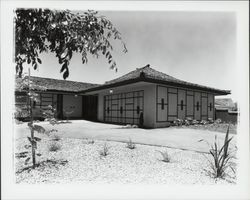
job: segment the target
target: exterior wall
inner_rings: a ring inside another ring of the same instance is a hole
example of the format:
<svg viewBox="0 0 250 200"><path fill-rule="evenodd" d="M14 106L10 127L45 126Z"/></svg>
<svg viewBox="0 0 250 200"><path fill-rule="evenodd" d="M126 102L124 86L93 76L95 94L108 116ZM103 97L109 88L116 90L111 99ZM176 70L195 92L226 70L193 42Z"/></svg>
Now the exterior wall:
<svg viewBox="0 0 250 200"><path fill-rule="evenodd" d="M134 92L135 98L134 107L134 112L128 112L129 117L135 116L137 115L136 111L136 107L140 105L140 112L143 112L144 126L149 127L155 127L155 115L154 115L156 107L155 106L156 102L155 95L154 95L156 90L155 85L149 83L141 82L140 83L130 84L132 85L123 86L112 88L113 92L111 97L110 89L106 89L95 92L86 94L98 94L98 121L104 121L110 123L133 124L133 121L129 121L127 122L120 118L126 114L124 113L120 114L120 107L125 108L125 102L127 102L127 109L129 109L129 105L131 100L124 101L125 97L131 98ZM105 108L104 101L105 98L120 99L112 101L114 105L109 105L111 111L113 110L112 116L117 116L117 119L105 121L105 111L104 113ZM143 94L143 99L138 97ZM135 125L139 121L134 120ZM132 111L132 106L131 109Z"/></svg>
<svg viewBox="0 0 250 200"><path fill-rule="evenodd" d="M172 121L176 119L186 119L187 117L198 120L202 120L202 119L206 120L210 118L214 119L214 94L209 93L202 91L192 90L184 88L175 88L170 86L162 85L155 85L156 89L156 122L154 127L163 127L168 125Z"/></svg>
<svg viewBox="0 0 250 200"><path fill-rule="evenodd" d="M210 94L208 94L208 118L216 119L215 118L215 108L214 99L214 95Z"/></svg>
<svg viewBox="0 0 250 200"><path fill-rule="evenodd" d="M227 110L217 110L216 108L215 116L216 114L216 119L221 119L222 121L223 122L236 124L237 123L237 119L238 115L237 111L231 111L231 112Z"/></svg>
<svg viewBox="0 0 250 200"><path fill-rule="evenodd" d="M48 109L49 104L55 108L56 108L57 104L57 94L46 92L41 93L37 92L37 98L40 100L37 102L33 102L32 109L34 119L43 119L44 117L43 112ZM17 118L27 118L29 117L28 108L27 109L28 104L28 100L27 96L25 92L21 93L16 93L15 98L15 105L16 107L21 109L22 111L22 112L20 116L17 116Z"/></svg>
<svg viewBox="0 0 250 200"><path fill-rule="evenodd" d="M181 119L185 119L186 117L186 101L187 103L186 96L186 91L184 90L178 89L178 118Z"/></svg>
<svg viewBox="0 0 250 200"><path fill-rule="evenodd" d="M201 93L199 92L194 92L194 107L195 105L194 114L194 119L199 120L201 120Z"/></svg>
<svg viewBox="0 0 250 200"><path fill-rule="evenodd" d="M68 95L63 95L63 115L64 117L77 118L81 118L82 116L82 96Z"/></svg>

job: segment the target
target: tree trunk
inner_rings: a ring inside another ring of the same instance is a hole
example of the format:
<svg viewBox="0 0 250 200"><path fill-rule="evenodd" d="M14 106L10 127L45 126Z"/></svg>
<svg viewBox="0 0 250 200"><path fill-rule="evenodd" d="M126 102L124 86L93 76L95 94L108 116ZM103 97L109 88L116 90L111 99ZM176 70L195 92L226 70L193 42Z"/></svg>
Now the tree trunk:
<svg viewBox="0 0 250 200"><path fill-rule="evenodd" d="M36 146L34 138L34 130L35 129L31 128L31 142L32 154L32 158L33 170L36 166L36 156L35 158L36 153L35 150ZM29 70L29 85L28 89L29 93L29 106L30 120L30 124L32 128L33 126L33 110L32 112L33 101L30 97L30 68Z"/></svg>

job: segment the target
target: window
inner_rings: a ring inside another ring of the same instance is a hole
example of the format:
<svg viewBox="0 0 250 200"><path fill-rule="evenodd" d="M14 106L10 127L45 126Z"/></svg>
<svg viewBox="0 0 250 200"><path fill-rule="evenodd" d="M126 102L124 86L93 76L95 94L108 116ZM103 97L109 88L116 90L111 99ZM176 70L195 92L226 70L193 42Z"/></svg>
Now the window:
<svg viewBox="0 0 250 200"><path fill-rule="evenodd" d="M109 114L110 110L109 106L107 109L107 113Z"/></svg>
<svg viewBox="0 0 250 200"><path fill-rule="evenodd" d="M123 107L121 105L120 110L120 114L124 113L123 112Z"/></svg>
<svg viewBox="0 0 250 200"><path fill-rule="evenodd" d="M162 97L161 102L161 109L164 110L164 99Z"/></svg>
<svg viewBox="0 0 250 200"><path fill-rule="evenodd" d="M199 102L197 100L196 109L198 112L199 110Z"/></svg>
<svg viewBox="0 0 250 200"><path fill-rule="evenodd" d="M183 110L183 100L181 100L181 110Z"/></svg>
<svg viewBox="0 0 250 200"><path fill-rule="evenodd" d="M137 106L137 114L141 113L140 112L140 108L141 107Z"/></svg>

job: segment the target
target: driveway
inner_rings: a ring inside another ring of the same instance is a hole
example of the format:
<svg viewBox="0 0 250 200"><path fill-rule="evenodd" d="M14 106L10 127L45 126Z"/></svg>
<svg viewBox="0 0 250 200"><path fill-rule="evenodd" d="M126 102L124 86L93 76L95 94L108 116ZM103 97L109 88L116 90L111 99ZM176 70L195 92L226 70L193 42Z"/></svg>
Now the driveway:
<svg viewBox="0 0 250 200"><path fill-rule="evenodd" d="M216 134L218 142L222 145L224 140L225 134L223 133L204 130L200 130L187 128L178 128L174 127L166 128L150 129L128 128L120 125L116 125L101 123L92 122L83 120L73 120L69 123L65 123L53 126L47 122L43 122L37 123L47 129L57 129L59 132L55 133L61 137L76 138L87 138L97 140L109 140L114 141L125 142L129 140L129 137L135 143L168 147L201 152L207 152L210 147L206 142L197 142L202 139L206 141L210 144L213 144ZM22 124L16 125L15 130L15 135L16 139L22 137L27 137L29 133L29 129L26 122ZM236 135L229 135L234 137L232 144L235 145L236 143Z"/></svg>

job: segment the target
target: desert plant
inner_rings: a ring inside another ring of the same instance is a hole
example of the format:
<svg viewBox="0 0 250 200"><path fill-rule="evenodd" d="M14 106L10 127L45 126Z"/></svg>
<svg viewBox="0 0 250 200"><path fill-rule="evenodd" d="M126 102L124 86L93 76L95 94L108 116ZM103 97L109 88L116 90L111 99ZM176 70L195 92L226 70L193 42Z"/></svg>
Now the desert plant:
<svg viewBox="0 0 250 200"><path fill-rule="evenodd" d="M96 142L92 139L88 139L90 140L87 140L87 144L94 144Z"/></svg>
<svg viewBox="0 0 250 200"><path fill-rule="evenodd" d="M48 145L48 150L52 152L55 152L61 149L61 145L59 143L55 142L51 143Z"/></svg>
<svg viewBox="0 0 250 200"><path fill-rule="evenodd" d="M186 119L184 121L184 125L187 126L191 125L190 124L190 121Z"/></svg>
<svg viewBox="0 0 250 200"><path fill-rule="evenodd" d="M198 121L194 119L193 121L192 119L192 125L197 125L199 122Z"/></svg>
<svg viewBox="0 0 250 200"><path fill-rule="evenodd" d="M55 134L54 134L52 138L53 141L60 141L61 139L61 137L59 135Z"/></svg>
<svg viewBox="0 0 250 200"><path fill-rule="evenodd" d="M104 157L108 155L109 153L109 148L105 142L103 146L103 147L99 152L100 156L104 156Z"/></svg>
<svg viewBox="0 0 250 200"><path fill-rule="evenodd" d="M208 122L211 124L215 122L214 121L213 118L208 118Z"/></svg>
<svg viewBox="0 0 250 200"><path fill-rule="evenodd" d="M182 126L184 122L182 119L177 119L173 121L173 125L178 126Z"/></svg>
<svg viewBox="0 0 250 200"><path fill-rule="evenodd" d="M162 161L165 162L170 162L170 156L167 150L163 151L159 151L162 157Z"/></svg>
<svg viewBox="0 0 250 200"><path fill-rule="evenodd" d="M198 123L204 125L205 125L209 123L209 122L205 120L202 120Z"/></svg>
<svg viewBox="0 0 250 200"><path fill-rule="evenodd" d="M228 125L227 131L225 136L224 143L222 147L219 147L218 141L217 140L217 136L215 136L215 140L213 145L211 145L211 147L209 151L209 155L210 155L212 159L210 159L208 158L210 168L209 172L207 169L208 174L215 178L223 178L227 175L227 171L229 167L233 172L235 172L234 165L231 161L234 157L233 155L233 151L229 151L229 146L231 141L233 137L229 138L229 129L230 125ZM204 140L199 140L202 141Z"/></svg>
<svg viewBox="0 0 250 200"><path fill-rule="evenodd" d="M214 123L218 124L222 123L222 120L220 119L216 119Z"/></svg>
<svg viewBox="0 0 250 200"><path fill-rule="evenodd" d="M129 140L127 143L126 147L130 149L135 149L136 147L135 143L133 142L132 141L130 137Z"/></svg>

